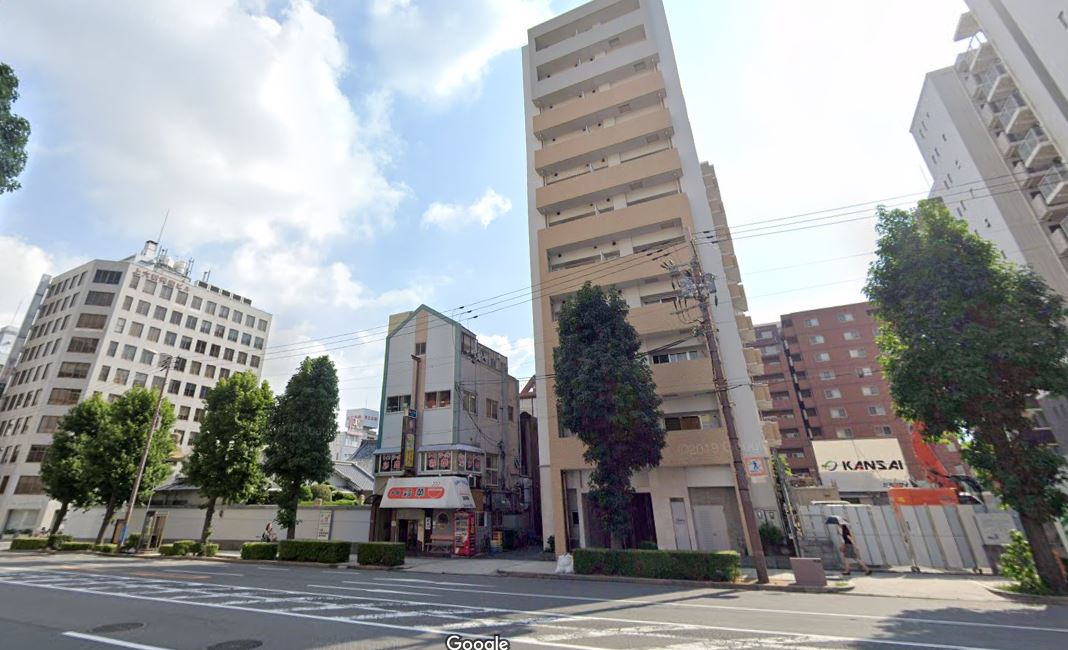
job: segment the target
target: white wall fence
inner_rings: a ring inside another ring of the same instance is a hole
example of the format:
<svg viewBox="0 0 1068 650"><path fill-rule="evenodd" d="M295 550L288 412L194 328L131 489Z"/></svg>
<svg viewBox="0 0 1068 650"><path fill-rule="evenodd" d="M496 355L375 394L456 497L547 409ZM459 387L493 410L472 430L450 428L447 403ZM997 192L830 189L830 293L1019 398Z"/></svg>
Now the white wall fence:
<svg viewBox="0 0 1068 650"><path fill-rule="evenodd" d="M837 527L826 523L828 516L839 516L847 521L854 535L858 554L867 564L878 566L912 566L945 570L971 571L991 569L990 553L999 554L998 547L1006 541L1008 530L1018 526L1011 513L1000 511L991 512L984 506L959 505L941 506L901 506L899 517L892 506L848 505L809 505L797 508L803 534L802 545L806 553L830 553L831 557L823 557L829 564L837 566L836 555L842 540Z"/></svg>
<svg viewBox="0 0 1068 650"><path fill-rule="evenodd" d="M324 534L329 534L329 539L356 542L368 542L371 508L366 506L320 508L303 507L298 510L297 538L308 539L318 538L321 523ZM218 543L224 548L236 548L245 541L258 541L268 522L272 522L279 538L285 538L285 531L274 522L278 506L268 505L223 506L215 511L212 524L212 541ZM200 539L206 510L196 507L167 506L152 509L157 517L166 516L163 532L163 543L183 539ZM62 530L78 540L94 540L104 515L104 508L93 508L87 511L77 511L69 513ZM145 514L145 508L138 508L133 512L131 532L140 532ZM110 541L114 527L112 523L105 534L105 541ZM320 513L330 513L323 518ZM115 516L122 517L122 511Z"/></svg>

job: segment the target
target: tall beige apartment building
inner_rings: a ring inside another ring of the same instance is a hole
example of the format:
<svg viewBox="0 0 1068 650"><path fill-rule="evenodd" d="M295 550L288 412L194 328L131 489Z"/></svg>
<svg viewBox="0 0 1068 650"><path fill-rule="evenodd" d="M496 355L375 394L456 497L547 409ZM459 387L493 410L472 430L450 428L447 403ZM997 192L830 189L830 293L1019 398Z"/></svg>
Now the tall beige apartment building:
<svg viewBox="0 0 1068 650"><path fill-rule="evenodd" d="M563 301L586 281L620 290L630 308L629 319L641 337L663 404L668 441L660 466L635 475L630 544L653 540L663 549L744 549L746 545L723 418L714 388L713 372L703 338L695 335L697 309L683 310L666 262L688 266L693 253L689 239L696 233L716 232L718 243L706 238L697 247L704 272L714 274L717 291L713 314L743 454L753 466L753 500L759 519L778 523L778 509L767 467L766 433L777 436L775 424L761 422L757 404L771 408L766 388L753 388L749 376L762 373L759 352L742 346L753 334L712 166L699 162L686 111L663 6L660 0L596 0L530 29L523 53L527 145L529 234L534 302L538 410L543 532L554 536L557 554L575 547L608 545L594 506L588 498L589 466L583 462L583 443L558 425L551 354L559 339L555 320Z"/></svg>

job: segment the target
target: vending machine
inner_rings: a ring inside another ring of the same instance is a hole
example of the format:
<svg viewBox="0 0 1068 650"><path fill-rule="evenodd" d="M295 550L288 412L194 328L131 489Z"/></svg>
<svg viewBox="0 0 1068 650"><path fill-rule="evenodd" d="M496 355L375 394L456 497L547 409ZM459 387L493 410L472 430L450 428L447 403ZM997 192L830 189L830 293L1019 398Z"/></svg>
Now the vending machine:
<svg viewBox="0 0 1068 650"><path fill-rule="evenodd" d="M475 554L476 528L476 519L474 513L464 512L456 512L454 522L454 554L461 556L472 556Z"/></svg>

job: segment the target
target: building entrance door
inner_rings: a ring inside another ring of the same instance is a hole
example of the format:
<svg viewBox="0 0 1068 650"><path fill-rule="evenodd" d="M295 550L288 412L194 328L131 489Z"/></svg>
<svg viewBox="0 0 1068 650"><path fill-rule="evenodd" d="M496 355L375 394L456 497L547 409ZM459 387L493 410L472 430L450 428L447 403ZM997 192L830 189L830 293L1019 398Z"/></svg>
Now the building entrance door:
<svg viewBox="0 0 1068 650"><path fill-rule="evenodd" d="M705 551L717 551L730 550L730 543L728 535L725 511L724 507L720 505L694 505L694 515L698 549Z"/></svg>
<svg viewBox="0 0 1068 650"><path fill-rule="evenodd" d="M671 512L675 534L676 548L680 550L692 550L692 545L690 540L688 519L684 499L674 498L670 500Z"/></svg>

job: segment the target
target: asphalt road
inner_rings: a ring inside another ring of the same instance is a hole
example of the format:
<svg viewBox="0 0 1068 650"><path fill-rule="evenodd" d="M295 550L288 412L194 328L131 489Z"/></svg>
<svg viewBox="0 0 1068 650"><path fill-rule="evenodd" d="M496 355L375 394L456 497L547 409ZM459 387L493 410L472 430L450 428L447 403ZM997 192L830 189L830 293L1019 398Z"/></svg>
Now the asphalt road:
<svg viewBox="0 0 1068 650"><path fill-rule="evenodd" d="M485 576L447 576L409 572L290 567L183 560L170 561L71 555L29 556L4 553L0 560L0 648L124 648L240 650L244 648L446 648L450 635L481 641L498 635L513 648L636 649L869 648L873 649L922 648L981 650L1062 650L1068 646L1068 607L818 594L801 594Z"/></svg>

